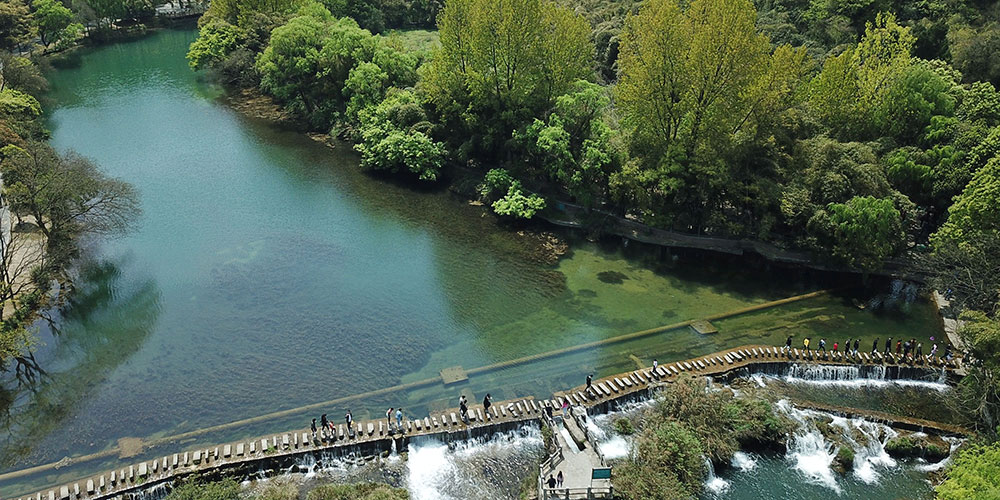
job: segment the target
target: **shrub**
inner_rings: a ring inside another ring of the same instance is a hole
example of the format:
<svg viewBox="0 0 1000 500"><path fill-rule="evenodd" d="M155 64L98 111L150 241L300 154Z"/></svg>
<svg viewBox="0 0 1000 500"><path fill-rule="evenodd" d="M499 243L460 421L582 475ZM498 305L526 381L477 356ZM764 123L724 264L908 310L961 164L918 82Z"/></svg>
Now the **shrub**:
<svg viewBox="0 0 1000 500"><path fill-rule="evenodd" d="M366 483L368 484L336 485L323 485L309 492L307 496L307 500L407 500L409 496L406 490L394 488L383 484Z"/></svg>
<svg viewBox="0 0 1000 500"><path fill-rule="evenodd" d="M220 481L206 483L196 480L177 485L166 498L166 500L240 500L241 487L234 479L228 478Z"/></svg>
<svg viewBox="0 0 1000 500"><path fill-rule="evenodd" d="M630 420L623 418L618 418L614 423L614 428L617 433L623 435L631 435L635 432L635 428Z"/></svg>

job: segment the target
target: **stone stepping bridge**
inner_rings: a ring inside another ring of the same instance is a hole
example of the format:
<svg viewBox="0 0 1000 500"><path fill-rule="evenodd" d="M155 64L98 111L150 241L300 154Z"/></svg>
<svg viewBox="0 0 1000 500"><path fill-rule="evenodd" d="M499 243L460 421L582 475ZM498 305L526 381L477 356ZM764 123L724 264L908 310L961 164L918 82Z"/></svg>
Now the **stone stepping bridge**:
<svg viewBox="0 0 1000 500"><path fill-rule="evenodd" d="M594 380L590 392L583 386L556 393L551 399L540 401L530 398L493 403L487 412L482 406L470 406L467 423L456 408L420 418L405 420L402 429L391 429L384 419L338 424L332 432L322 431L314 439L309 430L298 430L169 454L159 458L125 466L71 483L17 498L17 500L99 500L110 499L192 474L259 466L268 462L295 459L304 455L330 450L355 451L364 454L375 454L392 449L393 443L400 451L411 438L418 436L447 436L453 433L463 433L457 437L505 432L531 420L541 419L549 407L554 413L560 411L564 401L587 407L602 407L643 394L652 387L687 376L720 376L741 368L759 364L792 363L834 366L893 365L912 367L937 368L952 371L962 368L958 357L947 363L942 359L925 356L919 359L864 353L855 356L838 353L819 354L796 349L783 353L780 347L752 345L732 349L688 360L661 364L655 370L649 367Z"/></svg>

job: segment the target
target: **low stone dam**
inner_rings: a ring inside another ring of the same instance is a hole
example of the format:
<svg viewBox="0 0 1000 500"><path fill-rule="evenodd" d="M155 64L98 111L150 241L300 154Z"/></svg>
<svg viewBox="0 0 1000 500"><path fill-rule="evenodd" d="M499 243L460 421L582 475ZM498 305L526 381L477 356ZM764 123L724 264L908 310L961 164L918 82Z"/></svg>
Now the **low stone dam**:
<svg viewBox="0 0 1000 500"><path fill-rule="evenodd" d="M529 398L496 402L487 407L472 404L464 417L457 408L418 418L406 418L399 427L393 420L383 419L335 424L314 434L308 429L297 429L252 439L178 451L156 459L125 465L120 468L16 498L20 500L96 500L129 498L131 494L195 474L213 476L232 474L250 475L261 470L288 469L308 454L321 461L324 456L368 455L406 450L411 439L420 436L431 436L446 442L496 434L542 419L548 414L561 411L564 404L591 412L606 412L622 402L647 397L650 390L686 377L729 378L749 373L782 373L838 367L861 377L873 374L885 379L948 377L961 369L961 359L946 360L928 355L916 358L874 353L817 352L758 345L749 345L688 360L647 367L595 380L590 387L580 386L556 393L547 401ZM939 428L946 433L958 432L956 428ZM926 422L929 429L935 424ZM15 475L17 471L0 477Z"/></svg>

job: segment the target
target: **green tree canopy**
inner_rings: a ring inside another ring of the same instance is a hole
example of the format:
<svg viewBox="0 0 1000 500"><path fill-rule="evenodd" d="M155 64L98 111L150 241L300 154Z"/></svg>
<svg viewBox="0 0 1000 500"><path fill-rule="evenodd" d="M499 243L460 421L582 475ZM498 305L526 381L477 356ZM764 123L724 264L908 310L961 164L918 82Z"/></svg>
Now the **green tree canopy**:
<svg viewBox="0 0 1000 500"><path fill-rule="evenodd" d="M428 94L440 113L451 123L480 138L482 147L490 154L511 137L512 131L548 109L555 98L569 90L574 80L591 78L593 47L589 39L590 30L584 19L547 0L452 0L446 4L438 19L441 45L425 75Z"/></svg>
<svg viewBox="0 0 1000 500"><path fill-rule="evenodd" d="M644 207L661 215L680 217L682 222L674 226L699 229L725 202L721 195L731 181L728 154L740 137L755 135L757 129L775 119L791 105L805 67L805 50L784 46L772 51L769 40L755 30L756 12L749 0L694 0L685 9L678 0L651 0L642 7L638 14L627 17L621 37L616 103L622 114L622 123L634 155L642 162L635 167L647 171L638 176L646 180L633 188L652 192L654 200L662 200L662 205ZM643 196L625 194L638 199Z"/></svg>
<svg viewBox="0 0 1000 500"><path fill-rule="evenodd" d="M40 39L45 47L56 41L73 20L73 12L57 0L34 0L33 5L35 11L33 17Z"/></svg>
<svg viewBox="0 0 1000 500"><path fill-rule="evenodd" d="M953 246L962 247L975 244L976 241L983 239L994 239L1000 236L1000 173L1000 158L994 157L984 167L977 171L965 189L956 199L954 204L950 207L947 220L931 238L932 243L937 247Z"/></svg>

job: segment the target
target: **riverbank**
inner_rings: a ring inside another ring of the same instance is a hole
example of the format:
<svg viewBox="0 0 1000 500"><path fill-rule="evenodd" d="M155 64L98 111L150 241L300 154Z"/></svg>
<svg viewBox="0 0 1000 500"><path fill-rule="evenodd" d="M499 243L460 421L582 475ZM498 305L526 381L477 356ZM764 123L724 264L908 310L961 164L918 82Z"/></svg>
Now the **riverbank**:
<svg viewBox="0 0 1000 500"><path fill-rule="evenodd" d="M767 242L745 239L731 239L682 233L658 228L599 209L591 209L562 200L548 198L545 209L536 214L536 218L549 225L577 231L588 238L615 237L667 248L679 248L758 259L778 265L807 268L827 272L861 274L860 271L831 265L811 253L782 248ZM314 140L332 148L349 147L350 143L322 133L308 132L309 127L294 116L272 98L256 88L229 88L225 100L231 107L245 116L297 130ZM483 216L492 218L502 225L502 219L496 216L488 206L480 202L476 187L482 180L483 171L452 165L442 181L450 192L474 205L483 206ZM866 275L922 281L923 277L909 269L905 260L895 259L876 271L868 271ZM544 239L550 239L553 234L542 227L534 231L526 230L532 236L544 235ZM506 224L520 234L525 232L526 223L511 223ZM545 261L562 253L552 251ZM544 242L539 250L544 251Z"/></svg>

